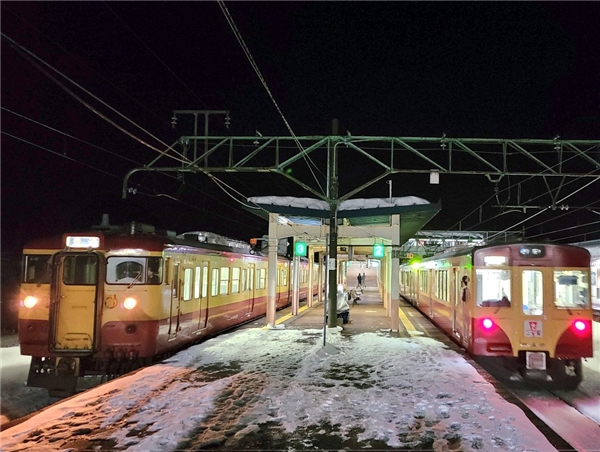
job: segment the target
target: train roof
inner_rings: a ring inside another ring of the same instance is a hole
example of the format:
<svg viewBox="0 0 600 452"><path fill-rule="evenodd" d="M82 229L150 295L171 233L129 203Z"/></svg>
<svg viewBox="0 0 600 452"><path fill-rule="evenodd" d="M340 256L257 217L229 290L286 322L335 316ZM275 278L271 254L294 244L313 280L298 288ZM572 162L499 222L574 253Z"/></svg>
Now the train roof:
<svg viewBox="0 0 600 452"><path fill-rule="evenodd" d="M569 247L573 248L586 249L581 246L565 244L560 244L545 242L538 242L524 241L522 242L514 242L502 243L498 242L481 245L464 245L452 247L423 259L422 261L435 260L471 254L477 250L496 247L503 247L510 246L508 247L520 246L550 246L567 248Z"/></svg>
<svg viewBox="0 0 600 452"><path fill-rule="evenodd" d="M227 252L241 254L250 254L261 255L260 251L255 250L247 243L237 240L228 238L211 232L203 231L188 232L177 235L171 231L157 230L151 226L139 223L132 223L122 226L94 227L90 230L70 233L48 237L34 238L25 244L24 249L30 249L54 251L66 249L66 243L65 239L67 235L82 236L88 235L93 236L102 236L104 245L102 249L111 250L125 248L137 248L152 251L162 251L170 247L181 246L205 249L221 252Z"/></svg>

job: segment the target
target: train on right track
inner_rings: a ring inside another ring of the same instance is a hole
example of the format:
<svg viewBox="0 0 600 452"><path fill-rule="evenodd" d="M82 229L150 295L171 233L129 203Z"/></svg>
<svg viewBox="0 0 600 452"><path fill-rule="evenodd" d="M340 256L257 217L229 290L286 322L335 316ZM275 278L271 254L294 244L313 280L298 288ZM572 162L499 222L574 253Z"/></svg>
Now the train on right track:
<svg viewBox="0 0 600 452"><path fill-rule="evenodd" d="M582 359L593 357L593 336L592 329L593 311L591 293L593 287L590 269L591 257L589 250L578 246L543 243L515 243L469 247L451 248L437 255L400 266L399 276L400 295L414 306L457 343L473 356L496 360L504 367L527 382L567 390L575 389L582 380Z"/></svg>

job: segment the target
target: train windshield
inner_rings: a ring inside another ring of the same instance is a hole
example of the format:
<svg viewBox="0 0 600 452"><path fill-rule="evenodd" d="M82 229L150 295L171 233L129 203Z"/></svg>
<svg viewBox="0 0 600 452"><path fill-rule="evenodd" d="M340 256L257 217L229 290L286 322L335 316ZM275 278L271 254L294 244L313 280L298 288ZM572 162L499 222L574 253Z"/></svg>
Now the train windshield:
<svg viewBox="0 0 600 452"><path fill-rule="evenodd" d="M510 297L511 291L511 285L510 270L496 269L476 269L477 287L477 306L484 307L511 307Z"/></svg>
<svg viewBox="0 0 600 452"><path fill-rule="evenodd" d="M51 255L37 255L25 254L23 258L22 276L21 283L42 284L49 284L51 276L51 267L50 265Z"/></svg>
<svg viewBox="0 0 600 452"><path fill-rule="evenodd" d="M589 307L589 287L586 274L582 271L564 270L562 271L554 271L555 303L556 308L585 308Z"/></svg>
<svg viewBox="0 0 600 452"><path fill-rule="evenodd" d="M69 285L95 285L97 278L97 265L98 259L96 255L84 254L86 255L69 255L65 256L63 262L62 279L64 284Z"/></svg>
<svg viewBox="0 0 600 452"><path fill-rule="evenodd" d="M156 257L145 257L120 256L116 257L109 257L107 260L106 282L110 284L160 284L162 281L162 258Z"/></svg>

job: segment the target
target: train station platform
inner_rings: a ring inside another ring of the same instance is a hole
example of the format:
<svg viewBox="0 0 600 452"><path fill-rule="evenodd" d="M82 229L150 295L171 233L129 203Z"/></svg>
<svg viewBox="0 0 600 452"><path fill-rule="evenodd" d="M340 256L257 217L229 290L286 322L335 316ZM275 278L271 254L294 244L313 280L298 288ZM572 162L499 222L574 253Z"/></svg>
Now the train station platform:
<svg viewBox="0 0 600 452"><path fill-rule="evenodd" d="M340 318L338 324L343 327L344 334L356 334L368 332L379 332L386 331L391 332L391 319L387 314L387 310L380 295L377 287L367 287L363 289L357 304L349 302L350 308L349 324L342 325ZM304 300L301 304L297 315L293 315L289 307L277 312L276 325L283 325L289 329L302 329L323 328L325 320L323 302L316 302L309 308ZM417 334L421 334L414 325L416 320L412 318L415 312L412 308L402 309L404 303L400 300L400 328L396 335L408 337Z"/></svg>

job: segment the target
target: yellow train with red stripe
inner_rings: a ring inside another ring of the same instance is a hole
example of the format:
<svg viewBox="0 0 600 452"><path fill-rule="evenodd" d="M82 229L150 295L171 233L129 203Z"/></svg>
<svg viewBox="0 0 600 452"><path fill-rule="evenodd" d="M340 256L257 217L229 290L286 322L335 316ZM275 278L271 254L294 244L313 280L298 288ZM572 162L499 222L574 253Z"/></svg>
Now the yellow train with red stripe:
<svg viewBox="0 0 600 452"><path fill-rule="evenodd" d="M162 357L204 338L265 315L267 303L267 279L268 259L247 244L204 232L181 234L157 233L150 226L132 223L122 228L111 226L89 232L65 234L61 237L33 240L24 247L19 315L19 335L21 354L33 356L27 385L47 388L50 393L58 395L74 393ZM292 299L293 261L279 256L277 264L277 309L288 306ZM317 294L318 280L317 268L313 267L310 279L307 261L301 261L299 267L299 300L307 299L308 281L312 281L312 294Z"/></svg>
<svg viewBox="0 0 600 452"><path fill-rule="evenodd" d="M524 243L455 248L415 263L400 266L400 293L450 337L474 356L495 358L507 368L515 372L514 377L536 382L544 381L552 386L565 389L575 389L582 380L582 358L593 357L592 321L593 315L590 296L590 253L586 249L569 245Z"/></svg>

